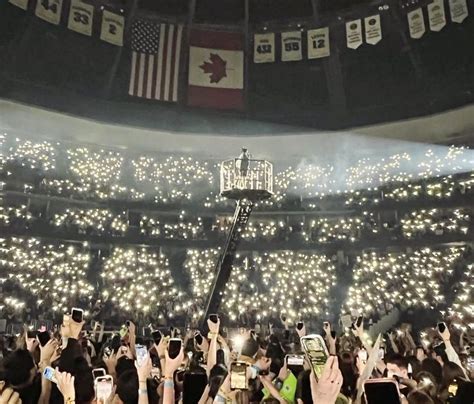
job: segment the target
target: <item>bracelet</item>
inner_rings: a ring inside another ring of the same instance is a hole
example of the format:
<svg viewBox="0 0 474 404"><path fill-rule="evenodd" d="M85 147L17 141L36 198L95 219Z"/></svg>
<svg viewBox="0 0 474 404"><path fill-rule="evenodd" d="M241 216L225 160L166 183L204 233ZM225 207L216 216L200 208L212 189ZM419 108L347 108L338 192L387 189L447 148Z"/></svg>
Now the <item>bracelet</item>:
<svg viewBox="0 0 474 404"><path fill-rule="evenodd" d="M164 388L174 388L174 383L172 379L165 379L164 384Z"/></svg>
<svg viewBox="0 0 474 404"><path fill-rule="evenodd" d="M208 339L212 339L213 338L218 337L218 333L210 332L208 334Z"/></svg>
<svg viewBox="0 0 474 404"><path fill-rule="evenodd" d="M148 393L147 389L145 388L146 389L139 388L138 390L138 394L141 395L147 395Z"/></svg>
<svg viewBox="0 0 474 404"><path fill-rule="evenodd" d="M160 355L159 357L160 361L161 359L165 359L166 358L165 355Z"/></svg>
<svg viewBox="0 0 474 404"><path fill-rule="evenodd" d="M220 403L226 403L226 398L220 394L217 394L215 398L215 402L216 401Z"/></svg>
<svg viewBox="0 0 474 404"><path fill-rule="evenodd" d="M69 397L65 399L65 403L68 404L75 404L75 398L73 398Z"/></svg>
<svg viewBox="0 0 474 404"><path fill-rule="evenodd" d="M257 376L260 374L260 368L259 368L255 365L250 366L257 371L256 372Z"/></svg>

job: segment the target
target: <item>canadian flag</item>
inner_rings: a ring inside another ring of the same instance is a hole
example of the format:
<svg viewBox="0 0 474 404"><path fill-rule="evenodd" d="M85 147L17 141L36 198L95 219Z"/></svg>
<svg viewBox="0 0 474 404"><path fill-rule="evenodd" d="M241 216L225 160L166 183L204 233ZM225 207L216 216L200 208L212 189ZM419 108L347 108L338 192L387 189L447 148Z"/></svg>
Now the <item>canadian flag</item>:
<svg viewBox="0 0 474 404"><path fill-rule="evenodd" d="M188 105L210 108L225 109L244 109L244 63L243 40L242 34L238 33L207 31L191 29L190 42L188 93Z"/></svg>

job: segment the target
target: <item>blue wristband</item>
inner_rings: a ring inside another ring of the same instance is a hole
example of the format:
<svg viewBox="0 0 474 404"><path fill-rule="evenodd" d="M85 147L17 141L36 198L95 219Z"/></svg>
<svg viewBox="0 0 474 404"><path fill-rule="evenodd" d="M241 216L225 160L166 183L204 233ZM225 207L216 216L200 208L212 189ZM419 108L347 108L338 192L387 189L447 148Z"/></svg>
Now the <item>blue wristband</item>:
<svg viewBox="0 0 474 404"><path fill-rule="evenodd" d="M174 388L174 383L173 381L168 379L164 381L164 388Z"/></svg>

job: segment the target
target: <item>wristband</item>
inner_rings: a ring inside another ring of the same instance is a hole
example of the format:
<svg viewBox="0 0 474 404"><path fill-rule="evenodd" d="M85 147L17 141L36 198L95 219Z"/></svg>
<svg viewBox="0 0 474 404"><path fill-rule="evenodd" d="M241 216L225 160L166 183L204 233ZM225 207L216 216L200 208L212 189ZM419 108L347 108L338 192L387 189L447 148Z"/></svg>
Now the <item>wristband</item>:
<svg viewBox="0 0 474 404"><path fill-rule="evenodd" d="M226 403L226 398L220 394L217 394L215 398L215 401L219 403Z"/></svg>
<svg viewBox="0 0 474 404"><path fill-rule="evenodd" d="M75 398L71 398L69 397L65 399L65 403L68 404L75 404Z"/></svg>
<svg viewBox="0 0 474 404"><path fill-rule="evenodd" d="M140 388L138 390L138 394L141 395L147 395L148 393L147 389L145 387L144 389Z"/></svg>
<svg viewBox="0 0 474 404"><path fill-rule="evenodd" d="M259 375L260 373L260 368L255 365L250 366L254 369L255 369L256 373L256 375Z"/></svg>
<svg viewBox="0 0 474 404"><path fill-rule="evenodd" d="M216 338L218 335L218 333L210 332L208 334L208 339Z"/></svg>
<svg viewBox="0 0 474 404"><path fill-rule="evenodd" d="M174 388L174 383L172 379L166 379L164 382L164 388Z"/></svg>
<svg viewBox="0 0 474 404"><path fill-rule="evenodd" d="M165 359L165 355L160 355L159 357L160 361L161 359Z"/></svg>

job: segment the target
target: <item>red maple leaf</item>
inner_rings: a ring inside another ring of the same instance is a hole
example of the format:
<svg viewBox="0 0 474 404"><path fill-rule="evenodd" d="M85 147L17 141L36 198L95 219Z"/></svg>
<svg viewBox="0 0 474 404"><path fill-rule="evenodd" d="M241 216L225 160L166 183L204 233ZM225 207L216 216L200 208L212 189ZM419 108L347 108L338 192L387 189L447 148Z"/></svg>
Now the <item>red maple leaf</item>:
<svg viewBox="0 0 474 404"><path fill-rule="evenodd" d="M218 54L211 53L209 58L210 62L206 61L201 65L199 67L206 73L210 74L210 83L218 83L222 78L227 77L226 70L226 66L227 62L222 59Z"/></svg>

